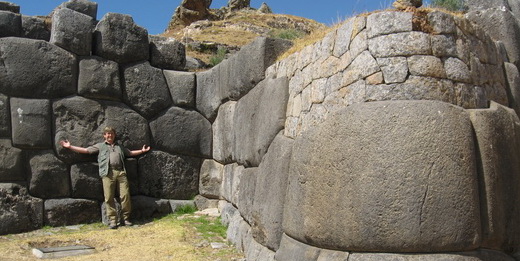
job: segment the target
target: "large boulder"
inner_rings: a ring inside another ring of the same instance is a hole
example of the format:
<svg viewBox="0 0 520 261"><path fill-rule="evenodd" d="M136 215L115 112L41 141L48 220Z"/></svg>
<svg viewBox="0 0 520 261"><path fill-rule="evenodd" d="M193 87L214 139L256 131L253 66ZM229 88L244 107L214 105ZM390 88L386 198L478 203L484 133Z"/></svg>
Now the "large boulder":
<svg viewBox="0 0 520 261"><path fill-rule="evenodd" d="M104 109L105 118L102 126L111 126L115 128L117 133L116 140L128 149L133 150L141 149L143 145L149 145L151 142L150 133L147 120L139 114L124 104L117 102L106 102L102 102ZM102 139L101 132L99 134L99 139Z"/></svg>
<svg viewBox="0 0 520 261"><path fill-rule="evenodd" d="M183 43L173 38L169 38L156 36L150 36L150 64L155 67L163 69L172 70L183 70L186 64L186 56L185 47Z"/></svg>
<svg viewBox="0 0 520 261"><path fill-rule="evenodd" d="M91 54L92 44L93 18L89 16L72 10L67 8L61 8L54 12L52 19L52 27L51 31L50 42L80 56L87 56Z"/></svg>
<svg viewBox="0 0 520 261"><path fill-rule="evenodd" d="M235 147L234 142L234 116L236 104L238 102L230 101L220 106L218 114L212 126L213 136L213 157L215 160L224 164L230 163L232 162L233 148Z"/></svg>
<svg viewBox="0 0 520 261"><path fill-rule="evenodd" d="M88 98L94 99L115 100L120 101L122 98L122 90L120 82L120 77L119 66L116 62L108 60L95 56L90 56L82 59L79 64L78 94Z"/></svg>
<svg viewBox="0 0 520 261"><path fill-rule="evenodd" d="M232 203L234 206L238 205L239 191L240 181L245 168L241 165L239 165L236 163L225 165L222 179L221 188L221 197Z"/></svg>
<svg viewBox="0 0 520 261"><path fill-rule="evenodd" d="M123 90L124 88L123 97L125 103L129 105L146 118L149 119L155 116L160 112L168 108L172 103L172 101L167 83L161 70L150 66L149 62L144 62L125 66L123 69L124 83Z"/></svg>
<svg viewBox="0 0 520 261"><path fill-rule="evenodd" d="M204 160L201 167L200 171L199 186L199 194L205 197L210 198L216 199L220 198L220 193L224 169L223 165L213 160Z"/></svg>
<svg viewBox="0 0 520 261"><path fill-rule="evenodd" d="M8 37L12 36L17 37L21 35L22 31L22 17L20 14L7 11L4 11L0 10L0 37Z"/></svg>
<svg viewBox="0 0 520 261"><path fill-rule="evenodd" d="M153 138L157 148L172 153L190 155L209 158L211 156L212 134L212 127L208 120L196 111L190 111L176 107L172 107L165 113L150 123L150 128L152 132Z"/></svg>
<svg viewBox="0 0 520 261"><path fill-rule="evenodd" d="M5 11L7 11L15 13L20 13L20 6L16 4L8 2L0 2L0 10Z"/></svg>
<svg viewBox="0 0 520 261"><path fill-rule="evenodd" d="M520 207L517 203L520 199L520 191L516 188L520 181L520 160L517 156L520 152L520 121L516 113L511 109L492 102L489 109L470 110L471 119L474 128L479 150L479 157L482 171L481 186L482 232L482 247L509 252L514 249L518 250L520 243L520 232L517 225L520 221Z"/></svg>
<svg viewBox="0 0 520 261"><path fill-rule="evenodd" d="M515 259L502 252L484 249L480 249L480 250L464 252L442 253L422 253L410 254L388 253L354 253L350 254L348 260L351 261L370 261L374 260L387 261L403 260L410 261L434 261L439 260L462 261L478 261L482 260L505 261L513 261Z"/></svg>
<svg viewBox="0 0 520 261"><path fill-rule="evenodd" d="M169 214L172 212L170 202L167 200L143 196L136 196L132 198L132 219L143 220L148 220L148 219L161 217Z"/></svg>
<svg viewBox="0 0 520 261"><path fill-rule="evenodd" d="M67 8L78 12L89 16L96 20L97 16L98 3L87 0L70 0L66 2L64 2L58 7L61 8Z"/></svg>
<svg viewBox="0 0 520 261"><path fill-rule="evenodd" d="M25 169L23 163L24 156L22 150L11 146L11 140L7 139L0 139L0 154L2 159L0 162L0 182L24 181L26 180Z"/></svg>
<svg viewBox="0 0 520 261"><path fill-rule="evenodd" d="M32 197L28 194L26 187L20 184L8 183L0 183L0 234L11 234L29 231L41 228L43 225L43 200Z"/></svg>
<svg viewBox="0 0 520 261"><path fill-rule="evenodd" d="M63 226L81 224L92 223L101 221L101 215L100 206L97 201L93 200L65 198L63 199L54 199L46 200L44 204L44 224L52 226Z"/></svg>
<svg viewBox="0 0 520 261"><path fill-rule="evenodd" d="M252 167L243 169L241 174L240 181L237 188L238 190L238 199L236 204L238 208L240 213L247 222L247 223L252 224L253 220L253 208L255 200L255 193L258 167Z"/></svg>
<svg viewBox="0 0 520 261"><path fill-rule="evenodd" d="M464 1L464 7L468 12L477 11L482 11L488 9L494 8L495 9L506 9L510 10L510 6L508 0L472 0L470 1Z"/></svg>
<svg viewBox="0 0 520 261"><path fill-rule="evenodd" d="M139 177L139 190L142 195L152 197L166 199L190 199L198 194L199 171L201 163L201 159L185 156L173 155L159 151L151 151L139 159L138 163L140 176Z"/></svg>
<svg viewBox="0 0 520 261"><path fill-rule="evenodd" d="M236 10L248 8L250 7L250 4L251 0L229 0L226 6L232 10Z"/></svg>
<svg viewBox="0 0 520 261"><path fill-rule="evenodd" d="M123 14L107 13L99 22L96 27L94 33L95 44L94 45L93 54L100 56L107 59L115 61L119 63L128 63L148 60L149 56L149 43L147 30L135 24L131 16Z"/></svg>
<svg viewBox="0 0 520 261"><path fill-rule="evenodd" d="M28 16L22 15L22 33L21 37L28 38L39 40L50 41L50 32L45 23L45 21L43 18L34 16Z"/></svg>
<svg viewBox="0 0 520 261"><path fill-rule="evenodd" d="M71 193L70 182L70 178L68 168L65 164L55 157L52 151L40 151L32 154L29 159L29 193L33 196L45 199L69 197Z"/></svg>
<svg viewBox="0 0 520 261"><path fill-rule="evenodd" d="M249 93L237 102L234 115L235 137L233 155L233 159L237 162L246 166L258 166L272 141L279 131L283 129L285 122L286 110L288 98L288 81L286 77L274 79L268 78L263 81L259 84Z"/></svg>
<svg viewBox="0 0 520 261"><path fill-rule="evenodd" d="M286 137L280 132L274 140L259 166L256 177L256 183L252 213L253 222L252 231L253 238L259 243L268 248L274 251L278 250L283 233L282 229L283 213L288 180L289 166L292 150L292 139Z"/></svg>
<svg viewBox="0 0 520 261"><path fill-rule="evenodd" d="M99 201L103 201L104 197L102 181L99 175L99 165L92 163L79 163L71 166L70 174L71 180L72 198L79 198L90 199Z"/></svg>
<svg viewBox="0 0 520 261"><path fill-rule="evenodd" d="M213 0L183 0L179 6L175 10L175 12L170 23L168 27L173 27L171 26L178 25L185 26L189 25L193 22L205 19L209 16L209 8Z"/></svg>
<svg viewBox="0 0 520 261"><path fill-rule="evenodd" d="M173 105L181 107L195 108L195 96L196 86L195 73L191 72L184 72L168 70L163 70L164 75L170 91L171 96L173 101Z"/></svg>
<svg viewBox="0 0 520 261"><path fill-rule="evenodd" d="M2 51L0 58L3 61L0 65L0 92L14 97L35 98L56 98L69 96L76 92L77 70L77 60L75 56L63 49L42 40L35 40L31 39L7 37L8 38L0 38L0 48Z"/></svg>
<svg viewBox="0 0 520 261"><path fill-rule="evenodd" d="M276 252L275 260L317 260L320 254L321 249L313 246L302 243L284 234L281 241L280 245L280 249Z"/></svg>
<svg viewBox="0 0 520 261"><path fill-rule="evenodd" d="M11 108L11 121L13 145L20 148L41 149L50 149L52 146L52 141L51 128L52 124L51 117L51 105L49 100L24 99L20 98L11 98L10 102Z"/></svg>
<svg viewBox="0 0 520 261"><path fill-rule="evenodd" d="M295 138L290 166L283 227L286 234L300 242L323 248L353 251L410 252L466 251L475 249L480 245L481 227L475 147L469 115L459 107L436 101L392 101L354 104L331 115L321 124Z"/></svg>

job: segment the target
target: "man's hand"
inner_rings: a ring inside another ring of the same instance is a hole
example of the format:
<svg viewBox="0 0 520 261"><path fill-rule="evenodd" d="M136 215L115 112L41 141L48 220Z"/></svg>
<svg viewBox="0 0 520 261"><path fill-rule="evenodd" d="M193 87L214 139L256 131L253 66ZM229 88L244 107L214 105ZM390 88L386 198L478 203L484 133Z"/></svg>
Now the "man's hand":
<svg viewBox="0 0 520 261"><path fill-rule="evenodd" d="M150 150L150 146L143 145L142 150L141 148L141 152L145 153L146 152Z"/></svg>
<svg viewBox="0 0 520 261"><path fill-rule="evenodd" d="M67 140L61 140L60 142L61 146L65 148L69 148L70 150L71 145L69 141Z"/></svg>

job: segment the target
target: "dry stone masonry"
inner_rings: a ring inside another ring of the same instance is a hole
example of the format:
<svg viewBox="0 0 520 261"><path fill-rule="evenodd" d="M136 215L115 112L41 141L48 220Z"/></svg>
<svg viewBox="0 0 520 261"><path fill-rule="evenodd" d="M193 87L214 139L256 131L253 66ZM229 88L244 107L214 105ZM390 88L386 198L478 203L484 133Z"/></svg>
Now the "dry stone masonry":
<svg viewBox="0 0 520 261"><path fill-rule="evenodd" d="M135 218L143 219L171 212L194 196L198 208L219 208L229 239L250 260L516 260L520 247L520 146L518 42L509 32L516 33L519 24L512 4L497 7L489 1L477 1L465 16L419 9L387 10L350 18L331 31L323 39L280 61L275 59L291 45L285 41L260 37L231 57L206 72L185 72L184 45L171 39L150 36L128 16L109 13L96 22L97 4L84 0L70 0L53 12L50 32L33 16L22 20L17 6L0 2L0 121L0 234L32 230L47 224L57 226L103 220L101 189L94 157L63 150L57 142L63 138L83 147L100 140L103 126L115 125L122 143L132 149L148 143L154 149L141 157L127 160Z"/></svg>

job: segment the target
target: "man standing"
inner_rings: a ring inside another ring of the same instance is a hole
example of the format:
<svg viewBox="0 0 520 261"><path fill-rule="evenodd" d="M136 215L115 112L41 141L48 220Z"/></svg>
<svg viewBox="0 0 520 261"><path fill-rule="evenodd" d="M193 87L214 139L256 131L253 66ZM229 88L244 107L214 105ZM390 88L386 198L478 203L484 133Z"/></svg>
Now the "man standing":
<svg viewBox="0 0 520 261"><path fill-rule="evenodd" d="M103 131L104 142L98 143L86 148L71 145L69 141L65 140L60 141L61 146L69 149L78 153L91 154L98 153L99 174L102 180L106 210L109 220L109 227L113 229L117 228L117 215L115 205L115 198L116 186L120 187L119 188L122 212L125 227L133 224L129 221L131 210L131 202L128 181L124 164L124 158L140 155L150 150L149 146L143 145L142 149L130 151L119 144L115 143L116 133L114 128L110 127L106 127Z"/></svg>

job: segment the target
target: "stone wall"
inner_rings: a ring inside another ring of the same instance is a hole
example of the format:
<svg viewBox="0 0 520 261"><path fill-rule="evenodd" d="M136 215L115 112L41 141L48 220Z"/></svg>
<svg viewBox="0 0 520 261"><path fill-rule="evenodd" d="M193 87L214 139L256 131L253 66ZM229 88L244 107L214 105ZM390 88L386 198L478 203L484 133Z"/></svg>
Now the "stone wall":
<svg viewBox="0 0 520 261"><path fill-rule="evenodd" d="M469 21L475 14L459 17L438 11L414 12L382 11L350 18L333 30L320 41L280 61L275 58L290 45L282 40L259 38L228 59L208 71L193 73L181 72L183 62L168 56L181 53L182 45L149 36L127 16L109 13L98 22L75 11L55 11L49 40L28 39L23 26L0 38L0 150L5 157L0 166L0 193L10 200L2 201L2 220L10 220L1 233L10 233L37 228L43 224L71 224L74 220L54 220L61 213L81 216L81 222L100 220L99 180L94 159L61 149L57 141L65 138L82 147L101 140L100 130L108 124L118 128L121 142L132 149L149 143L154 149L145 156L127 161L137 217L143 218L170 211L175 202L198 194L195 201L200 208L218 207L230 241L251 260L512 260L520 245L520 191L520 160L520 121L518 117L519 76L513 46ZM73 15L81 29L72 29L60 21ZM81 47L90 38L93 48L86 51ZM19 19L16 10L0 14ZM12 219L22 214L25 218L15 225ZM84 27L94 23L92 37ZM124 30L111 31L115 24ZM76 204L82 208L67 207Z"/></svg>

